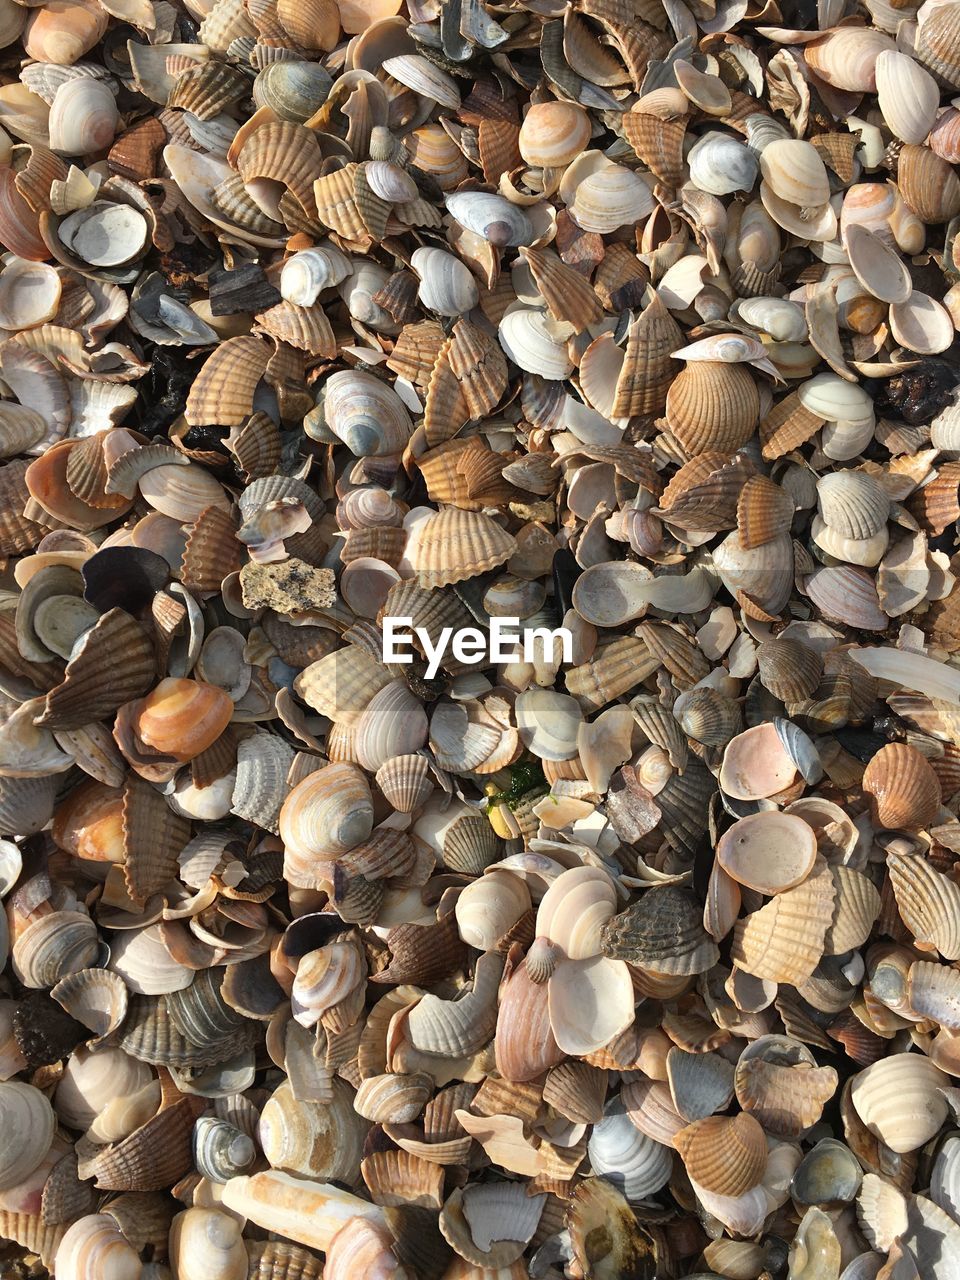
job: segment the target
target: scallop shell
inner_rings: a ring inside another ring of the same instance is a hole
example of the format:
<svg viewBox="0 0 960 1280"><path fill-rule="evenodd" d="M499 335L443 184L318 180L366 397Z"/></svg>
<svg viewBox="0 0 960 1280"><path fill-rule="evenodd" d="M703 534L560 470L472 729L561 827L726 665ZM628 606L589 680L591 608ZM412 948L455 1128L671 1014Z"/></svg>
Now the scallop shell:
<svg viewBox="0 0 960 1280"><path fill-rule="evenodd" d="M692 455L708 449L731 455L744 444L756 428L759 417L759 398L756 385L748 369L741 364L697 362L689 363L670 385L666 398L665 413L670 429L687 453Z"/></svg>
<svg viewBox="0 0 960 1280"><path fill-rule="evenodd" d="M674 1144L684 1162L689 1177L699 1186L718 1195L737 1197L744 1194L760 1183L767 1164L767 1143L763 1129L756 1119L747 1112L741 1112L735 1116L710 1116L694 1122L675 1135Z"/></svg>
<svg viewBox="0 0 960 1280"><path fill-rule="evenodd" d="M87 1047L96 1047L121 1025L126 1015L128 1004L128 989L122 978L117 974L105 969L87 968L78 970L60 979L51 990L51 995L64 1010L93 1033Z"/></svg>
<svg viewBox="0 0 960 1280"><path fill-rule="evenodd" d="M704 972L715 964L719 954L715 944L702 927L702 911L688 890L674 885L653 887L627 910L609 920L600 933L603 955L662 973L686 975Z"/></svg>
<svg viewBox="0 0 960 1280"><path fill-rule="evenodd" d="M799 985L811 975L823 953L825 937L832 913L835 891L831 876L825 866L818 866L800 885L778 894L768 903L739 922L734 931L731 956L739 967L757 977Z"/></svg>
<svg viewBox="0 0 960 1280"><path fill-rule="evenodd" d="M864 773L863 788L870 795L875 822L878 826L890 829L916 830L930 825L934 820L941 804L939 783L930 765L916 748L903 743L889 743L872 757Z"/></svg>
<svg viewBox="0 0 960 1280"><path fill-rule="evenodd" d="M960 959L960 928L957 924L956 912L960 904L960 890L954 881L937 870L921 857L910 857L892 852L888 854L888 867L891 884L900 916L917 940L936 948L947 959Z"/></svg>
<svg viewBox="0 0 960 1280"><path fill-rule="evenodd" d="M385 760L376 773L377 784L388 801L400 812L412 813L422 806L434 790L427 759L418 755L401 755Z"/></svg>
<svg viewBox="0 0 960 1280"><path fill-rule="evenodd" d="M490 517L477 512L464 511L455 507L447 507L425 520L417 535L416 564L421 585L427 588L442 587L477 575L506 562L516 549L515 539Z"/></svg>

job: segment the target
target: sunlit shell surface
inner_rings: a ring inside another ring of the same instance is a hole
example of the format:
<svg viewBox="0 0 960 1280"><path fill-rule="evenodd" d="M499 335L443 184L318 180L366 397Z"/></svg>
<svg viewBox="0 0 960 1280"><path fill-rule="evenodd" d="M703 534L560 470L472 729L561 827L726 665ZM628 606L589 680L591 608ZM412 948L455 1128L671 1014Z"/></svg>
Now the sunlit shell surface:
<svg viewBox="0 0 960 1280"><path fill-rule="evenodd" d="M804 4L646 0L0 0L0 949L0 1274L70 1280L959 1280L960 1244L960 0Z"/></svg>

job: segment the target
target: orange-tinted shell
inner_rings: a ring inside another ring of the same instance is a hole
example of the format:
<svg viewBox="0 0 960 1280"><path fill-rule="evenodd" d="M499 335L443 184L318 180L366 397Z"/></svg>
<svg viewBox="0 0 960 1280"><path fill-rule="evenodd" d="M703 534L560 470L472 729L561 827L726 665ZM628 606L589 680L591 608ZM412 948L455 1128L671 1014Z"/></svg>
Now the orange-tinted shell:
<svg viewBox="0 0 960 1280"><path fill-rule="evenodd" d="M733 1117L714 1115L695 1121L675 1135L674 1144L683 1159L690 1178L708 1191L725 1196L740 1196L758 1185L767 1166L767 1148L764 1130L758 1121L745 1111Z"/></svg>
<svg viewBox="0 0 960 1280"><path fill-rule="evenodd" d="M121 789L106 786L91 779L77 787L58 807L54 817L52 835L56 845L77 857L93 861L121 863L124 857L122 818L123 793Z"/></svg>
<svg viewBox="0 0 960 1280"><path fill-rule="evenodd" d="M666 415L669 428L688 454L693 455L706 450L733 453L745 444L756 428L760 410L759 393L747 365L691 361L672 382L666 397Z"/></svg>
<svg viewBox="0 0 960 1280"><path fill-rule="evenodd" d="M915 747L902 743L890 743L872 757L863 775L863 788L871 797L871 806L875 824L886 829L918 830L929 825L935 820L941 804L940 786L935 773L925 758Z"/></svg>
<svg viewBox="0 0 960 1280"><path fill-rule="evenodd" d="M200 681L170 677L162 680L142 702L137 719L137 730L143 742L161 754L169 755L180 761L189 761L213 744L225 728L233 715L233 702L223 690Z"/></svg>

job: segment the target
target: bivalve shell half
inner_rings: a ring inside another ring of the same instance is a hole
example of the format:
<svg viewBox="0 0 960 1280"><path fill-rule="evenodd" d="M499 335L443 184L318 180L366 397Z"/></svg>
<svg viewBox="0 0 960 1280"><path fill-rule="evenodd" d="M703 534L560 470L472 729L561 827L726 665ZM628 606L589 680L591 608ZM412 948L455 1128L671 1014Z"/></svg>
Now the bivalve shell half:
<svg viewBox="0 0 960 1280"><path fill-rule="evenodd" d="M856 1112L865 1125L893 1151L902 1154L916 1150L934 1136L946 1118L949 1109L942 1091L949 1078L922 1054L898 1053L870 1065L853 1078L851 1097Z"/></svg>
<svg viewBox="0 0 960 1280"><path fill-rule="evenodd" d="M875 823L880 827L891 829L917 830L931 825L939 811L941 800L939 781L931 766L917 748L905 743L889 743L872 757L863 775L863 788L870 796Z"/></svg>
<svg viewBox="0 0 960 1280"><path fill-rule="evenodd" d="M769 811L746 816L733 824L721 837L717 845L716 856L721 867L737 882L769 895L791 888L803 881L813 868L817 853L816 833L803 819L784 813Z"/></svg>
<svg viewBox="0 0 960 1280"><path fill-rule="evenodd" d="M45 1157L53 1141L56 1125L56 1117L48 1099L39 1089L20 1081L0 1082L0 1191L15 1187L26 1180Z"/></svg>
<svg viewBox="0 0 960 1280"><path fill-rule="evenodd" d="M767 1143L762 1125L746 1111L733 1116L710 1116L694 1122L675 1135L674 1144L684 1162L688 1175L696 1184L717 1195L737 1197L756 1187L762 1179L767 1163Z"/></svg>
<svg viewBox="0 0 960 1280"><path fill-rule="evenodd" d="M530 105L521 125L518 142L520 153L527 164L543 168L560 168L569 164L588 147L591 136L591 122L586 110L575 103L563 101L549 101Z"/></svg>
<svg viewBox="0 0 960 1280"><path fill-rule="evenodd" d="M919 144L925 140L935 121L940 100L939 89L933 77L908 54L886 49L879 54L875 64L876 82L880 108L885 123L892 133L904 143Z"/></svg>

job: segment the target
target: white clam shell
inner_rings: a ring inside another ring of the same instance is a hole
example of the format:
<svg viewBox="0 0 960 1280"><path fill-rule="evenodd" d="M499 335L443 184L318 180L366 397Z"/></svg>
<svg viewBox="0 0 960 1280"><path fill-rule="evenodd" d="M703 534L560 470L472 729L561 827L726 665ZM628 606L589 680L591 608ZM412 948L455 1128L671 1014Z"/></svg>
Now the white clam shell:
<svg viewBox="0 0 960 1280"><path fill-rule="evenodd" d="M476 306L479 300L479 291L477 283L469 268L458 258L444 250L431 247L416 249L411 258L411 265L420 277L419 297L424 306L446 316L460 316Z"/></svg>
<svg viewBox="0 0 960 1280"><path fill-rule="evenodd" d="M885 123L892 133L904 143L916 144L924 142L935 121L940 102L940 90L934 78L908 54L894 50L884 49L877 58L875 66L877 90L880 108Z"/></svg>
<svg viewBox="0 0 960 1280"><path fill-rule="evenodd" d="M712 131L700 138L691 149L688 158L691 181L699 189L718 196L729 194L738 191L750 191L755 183L758 170L758 161L756 156L744 143L729 135Z"/></svg>
<svg viewBox="0 0 960 1280"><path fill-rule="evenodd" d="M543 311L518 307L504 316L499 327L500 343L509 358L526 372L533 373L550 380L560 380L569 376L574 366L569 357L565 340L556 335L557 327Z"/></svg>
<svg viewBox="0 0 960 1280"><path fill-rule="evenodd" d="M671 1149L649 1137L636 1128L618 1103L614 1103L600 1122L594 1126L588 1145L588 1155L594 1171L612 1183L631 1201L639 1201L659 1191L670 1178L673 1163Z"/></svg>
<svg viewBox="0 0 960 1280"><path fill-rule="evenodd" d="M891 303L888 315L890 328L894 338L901 346L920 355L935 355L948 349L957 335L950 313L941 303L925 294L914 290L904 302Z"/></svg>

